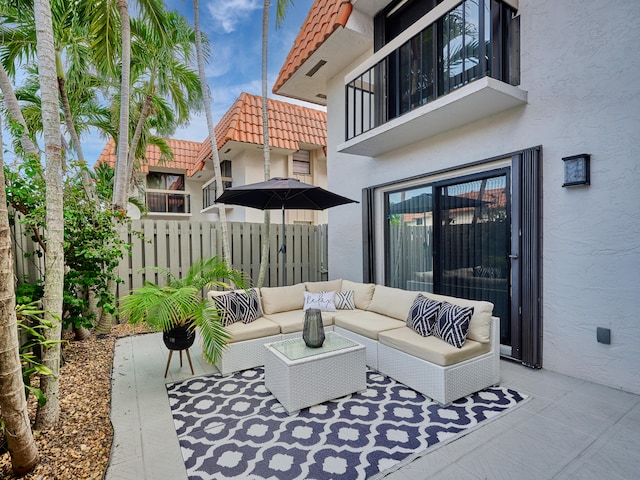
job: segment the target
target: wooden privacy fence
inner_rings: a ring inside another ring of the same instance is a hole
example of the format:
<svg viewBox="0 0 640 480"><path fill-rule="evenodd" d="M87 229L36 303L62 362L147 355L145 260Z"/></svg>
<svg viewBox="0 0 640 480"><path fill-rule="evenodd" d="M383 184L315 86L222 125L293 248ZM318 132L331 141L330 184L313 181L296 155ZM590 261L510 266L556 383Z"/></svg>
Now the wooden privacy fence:
<svg viewBox="0 0 640 480"><path fill-rule="evenodd" d="M220 224L216 222L201 222L144 219L132 221L124 239L132 244L131 253L121 260L117 275L125 282L118 287L118 296L126 295L130 290L141 286L145 280L164 283L165 277L152 270L142 270L148 267L159 267L169 270L174 276L182 277L194 261L216 255L222 258L222 234ZM285 227L287 249L286 256L287 284L309 281L327 280L327 225L315 225L293 224ZM233 267L246 273L254 285L257 281L260 265L263 224L233 222L228 224ZM15 274L20 281L35 281L44 277L44 256L37 255L35 245L17 217L13 227L13 236L15 243ZM270 229L268 265L263 286L278 286L281 278L281 260L279 249L282 242L281 226L273 224Z"/></svg>
<svg viewBox="0 0 640 480"><path fill-rule="evenodd" d="M142 271L145 267L156 266L169 270L172 274L179 277L186 273L193 261L214 256L222 257L222 232L219 222L200 222L144 219L132 221L126 240L132 244L131 255L120 262L119 277L125 281L119 288L119 296L127 294L130 290L141 286L145 280L163 283L163 276L151 270ZM286 256L287 284L309 281L319 281L327 278L327 225L317 226L313 225L293 224L285 227L287 249ZM228 225L232 262L232 266L248 275L254 285L257 281L260 265L263 224L232 222ZM278 286L281 272L279 248L282 242L281 225L271 225L269 237L269 253L268 266L263 286ZM135 231L142 233L142 238L136 236Z"/></svg>

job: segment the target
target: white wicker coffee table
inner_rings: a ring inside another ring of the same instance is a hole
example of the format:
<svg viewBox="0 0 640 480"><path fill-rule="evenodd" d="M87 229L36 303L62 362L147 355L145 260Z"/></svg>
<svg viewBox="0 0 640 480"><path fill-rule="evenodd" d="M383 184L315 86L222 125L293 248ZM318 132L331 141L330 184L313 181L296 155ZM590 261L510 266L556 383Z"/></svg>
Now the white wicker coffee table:
<svg viewBox="0 0 640 480"><path fill-rule="evenodd" d="M366 389L365 346L344 337L334 332L327 332L324 344L319 348L308 348L302 338L297 338L266 344L265 367L265 385L275 396L289 414L296 412L301 409Z"/></svg>

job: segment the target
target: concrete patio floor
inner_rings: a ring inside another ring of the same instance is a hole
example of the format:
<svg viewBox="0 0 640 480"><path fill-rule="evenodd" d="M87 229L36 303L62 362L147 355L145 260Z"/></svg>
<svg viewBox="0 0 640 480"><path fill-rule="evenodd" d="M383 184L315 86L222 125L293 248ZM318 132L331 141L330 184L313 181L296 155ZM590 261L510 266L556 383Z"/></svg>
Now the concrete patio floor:
<svg viewBox="0 0 640 480"><path fill-rule="evenodd" d="M439 448L384 478L390 480L406 480L549 479L640 479L640 396L544 370L534 370L503 360L501 364L501 384L533 397L527 403L457 440ZM168 354L160 333L122 338L116 343L112 376L111 420L114 428L114 441L105 480L129 479L134 480L187 479L164 383L192 377L185 355L180 369L178 355L174 354L167 378L163 377ZM191 350L195 376L217 371L202 359L197 343Z"/></svg>

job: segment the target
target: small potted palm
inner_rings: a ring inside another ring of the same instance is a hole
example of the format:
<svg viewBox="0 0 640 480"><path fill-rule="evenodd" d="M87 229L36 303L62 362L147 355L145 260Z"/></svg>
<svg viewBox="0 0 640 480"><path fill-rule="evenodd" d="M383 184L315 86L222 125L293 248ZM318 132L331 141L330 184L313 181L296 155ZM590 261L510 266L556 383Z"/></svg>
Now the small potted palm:
<svg viewBox="0 0 640 480"><path fill-rule="evenodd" d="M203 295L203 289L215 287L226 288L245 288L246 277L242 272L227 267L225 262L214 256L209 259L196 261L190 268L186 276L179 279L165 269L154 267L150 269L167 276L168 282L164 287L148 281L141 287L121 299L120 304L120 314L132 324L144 322L155 330L162 331L165 344L170 350L181 350L189 347L193 344L196 329L200 332L205 358L214 364L218 361L229 337L220 320L221 315L214 302Z"/></svg>

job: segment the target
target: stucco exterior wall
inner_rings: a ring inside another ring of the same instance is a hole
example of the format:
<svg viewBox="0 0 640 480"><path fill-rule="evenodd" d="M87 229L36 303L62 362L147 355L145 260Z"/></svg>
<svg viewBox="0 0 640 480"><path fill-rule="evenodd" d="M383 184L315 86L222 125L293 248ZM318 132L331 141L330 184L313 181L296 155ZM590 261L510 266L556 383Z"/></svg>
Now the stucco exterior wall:
<svg viewBox="0 0 640 480"><path fill-rule="evenodd" d="M348 197L359 199L365 187L494 157L535 146L542 145L543 196L543 368L640 394L640 189L640 54L640 2L632 0L582 2L578 0L520 0L521 30L521 89L528 91L528 104L375 158L368 158L338 153L336 146L344 141L344 75L358 65L361 59L332 79L328 89L328 188ZM329 277L362 280L362 205L350 205L329 211ZM580 153L591 153L591 186L563 189L563 157ZM611 328L611 345L596 343L597 326Z"/></svg>

